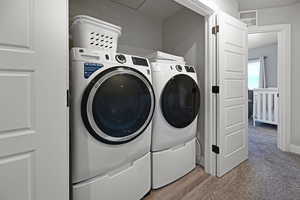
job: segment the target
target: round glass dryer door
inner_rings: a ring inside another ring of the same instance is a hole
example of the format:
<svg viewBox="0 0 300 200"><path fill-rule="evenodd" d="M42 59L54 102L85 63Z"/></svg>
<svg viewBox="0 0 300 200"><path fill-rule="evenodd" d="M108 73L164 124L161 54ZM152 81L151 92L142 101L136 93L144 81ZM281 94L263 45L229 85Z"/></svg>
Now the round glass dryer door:
<svg viewBox="0 0 300 200"><path fill-rule="evenodd" d="M82 105L82 117L85 125L89 132L99 141L110 144L118 144L128 142L140 135L148 126L152 118L155 105L154 93L151 84L143 74L131 68L121 67L116 67L105 71L94 78L87 87L83 96Z"/></svg>
<svg viewBox="0 0 300 200"><path fill-rule="evenodd" d="M179 128L184 128L191 124L197 116L199 111L200 103L200 92L197 83L188 75L181 74L173 77L168 82L165 86L161 96L161 107L162 113L167 122L174 127Z"/></svg>

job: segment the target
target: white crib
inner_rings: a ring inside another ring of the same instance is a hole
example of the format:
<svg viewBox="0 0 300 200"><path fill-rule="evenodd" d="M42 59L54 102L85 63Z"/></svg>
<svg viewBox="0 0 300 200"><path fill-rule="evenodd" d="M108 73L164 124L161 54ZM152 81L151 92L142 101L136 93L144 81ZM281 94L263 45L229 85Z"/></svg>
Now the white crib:
<svg viewBox="0 0 300 200"><path fill-rule="evenodd" d="M255 123L258 122L266 123L271 124L278 125L278 101L279 97L278 92L278 88L259 88L253 90L253 124L255 127Z"/></svg>

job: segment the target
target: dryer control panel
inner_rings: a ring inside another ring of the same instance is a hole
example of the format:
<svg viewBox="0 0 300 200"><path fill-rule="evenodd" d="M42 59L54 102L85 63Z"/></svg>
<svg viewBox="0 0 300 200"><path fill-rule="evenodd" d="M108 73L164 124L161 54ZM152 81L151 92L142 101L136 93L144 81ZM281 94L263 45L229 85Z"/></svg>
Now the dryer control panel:
<svg viewBox="0 0 300 200"><path fill-rule="evenodd" d="M185 72L192 73L196 73L195 70L193 66L189 66L185 65L185 66L180 65L176 65L173 67L174 66L170 66L171 71L172 70L174 69L179 72Z"/></svg>

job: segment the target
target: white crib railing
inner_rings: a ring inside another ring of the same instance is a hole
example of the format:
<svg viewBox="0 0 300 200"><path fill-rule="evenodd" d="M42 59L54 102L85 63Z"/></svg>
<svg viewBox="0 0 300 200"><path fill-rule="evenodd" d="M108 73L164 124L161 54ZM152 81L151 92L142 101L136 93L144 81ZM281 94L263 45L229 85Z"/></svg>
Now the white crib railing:
<svg viewBox="0 0 300 200"><path fill-rule="evenodd" d="M255 126L256 121L257 122L261 122L271 124L278 125L278 101L279 97L278 92L278 88L259 88L253 90L253 125Z"/></svg>

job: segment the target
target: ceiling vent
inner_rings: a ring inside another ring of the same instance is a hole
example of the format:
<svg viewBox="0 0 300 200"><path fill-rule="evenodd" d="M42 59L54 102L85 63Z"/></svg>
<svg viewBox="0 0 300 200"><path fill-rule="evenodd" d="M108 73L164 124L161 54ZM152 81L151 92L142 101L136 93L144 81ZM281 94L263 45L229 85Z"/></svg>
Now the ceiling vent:
<svg viewBox="0 0 300 200"><path fill-rule="evenodd" d="M147 1L145 0L111 0L111 1L116 3L127 7L133 9L138 9Z"/></svg>
<svg viewBox="0 0 300 200"><path fill-rule="evenodd" d="M240 14L240 20L247 24L248 28L250 26L255 26L259 25L257 23L257 10L250 10L248 11L241 11Z"/></svg>

